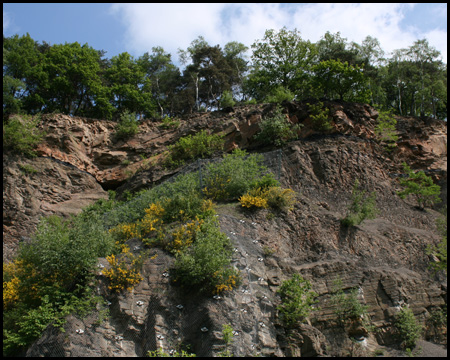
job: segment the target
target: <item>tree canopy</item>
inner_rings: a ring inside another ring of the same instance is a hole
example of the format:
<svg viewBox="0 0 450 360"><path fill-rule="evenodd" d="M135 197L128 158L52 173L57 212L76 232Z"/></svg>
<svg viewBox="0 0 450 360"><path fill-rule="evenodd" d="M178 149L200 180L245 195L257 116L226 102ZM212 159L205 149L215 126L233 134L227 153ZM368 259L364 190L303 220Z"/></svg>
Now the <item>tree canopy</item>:
<svg viewBox="0 0 450 360"><path fill-rule="evenodd" d="M22 113L29 114L59 112L72 115L110 119L119 119L124 112L134 113L137 118L161 118L199 111L220 109L225 104L239 104L247 102L278 102L284 99L291 100L321 99L365 102L400 115L415 115L445 118L447 111L447 66L439 58L439 52L431 46L426 39L419 39L407 48L394 50L388 58L375 37L367 36L360 44L349 42L338 33L327 32L316 44L303 39L299 31L285 28L279 30L267 29L263 38L252 43L250 58L247 46L237 41L231 41L223 46L210 44L201 35L185 49L178 50L182 67L175 66L170 55L160 46L153 47L151 52L136 58L125 52L111 58L105 58L105 52L77 42L51 45L34 41L30 35L3 37L3 115Z"/></svg>

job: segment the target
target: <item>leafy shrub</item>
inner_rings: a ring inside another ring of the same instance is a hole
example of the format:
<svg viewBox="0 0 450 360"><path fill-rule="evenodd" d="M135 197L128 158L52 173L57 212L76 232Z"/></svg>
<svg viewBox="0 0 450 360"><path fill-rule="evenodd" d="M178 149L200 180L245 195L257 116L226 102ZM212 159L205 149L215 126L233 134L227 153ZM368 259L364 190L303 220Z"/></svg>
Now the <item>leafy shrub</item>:
<svg viewBox="0 0 450 360"><path fill-rule="evenodd" d="M397 315L394 324L398 334L402 342L402 346L405 348L414 348L418 339L420 338L422 330L422 326L418 323L411 309L404 306Z"/></svg>
<svg viewBox="0 0 450 360"><path fill-rule="evenodd" d="M361 224L365 219L371 219L375 218L378 212L376 205L376 193L372 192L369 196L365 196L366 192L363 190L359 190L359 182L356 178L352 192L352 201L349 207L347 216L341 220L342 225L347 226L353 226Z"/></svg>
<svg viewBox="0 0 450 360"><path fill-rule="evenodd" d="M294 274L291 279L282 282L278 292L281 298L281 304L276 307L280 312L282 321L287 327L291 327L299 321L306 319L313 309L312 305L317 302L313 299L319 295L313 291L311 287L311 283L298 274Z"/></svg>
<svg viewBox="0 0 450 360"><path fill-rule="evenodd" d="M295 96L290 90L282 86L279 86L272 90L271 94L267 96L266 101L266 102L273 103L280 103L284 101L290 101L294 100Z"/></svg>
<svg viewBox="0 0 450 360"><path fill-rule="evenodd" d="M170 167L174 167L182 165L186 159L187 160L211 156L216 151L223 150L223 143L224 145L223 135L215 134L210 135L205 129L195 134L180 138L174 145L169 146L169 153L165 161L165 164Z"/></svg>
<svg viewBox="0 0 450 360"><path fill-rule="evenodd" d="M109 282L108 288L113 291L120 292L126 288L130 292L134 285L138 284L143 279L138 269L142 266L142 256L136 257L130 252L128 247L124 247L120 256L121 260L113 254L106 257L107 260L111 267L111 268L103 271L103 274L108 278ZM128 258L127 262L124 257Z"/></svg>
<svg viewBox="0 0 450 360"><path fill-rule="evenodd" d="M159 126L160 128L165 129L177 129L180 125L180 121L175 119L173 119L166 115L161 119L161 123Z"/></svg>
<svg viewBox="0 0 450 360"><path fill-rule="evenodd" d="M379 115L377 119L378 123L375 128L375 133L380 141L384 142L386 144L386 148L389 152L396 146L396 142L398 138L396 127L397 122L393 115L391 111L383 111L379 110Z"/></svg>
<svg viewBox="0 0 450 360"><path fill-rule="evenodd" d="M234 106L236 102L234 100L231 92L229 91L224 91L220 100L220 106L223 110L223 108L232 107Z"/></svg>
<svg viewBox="0 0 450 360"><path fill-rule="evenodd" d="M329 110L322 102L318 102L315 104L311 104L307 103L308 108L310 113L310 119L312 120L313 128L318 131L322 131L324 132L332 130L331 120L329 114Z"/></svg>
<svg viewBox="0 0 450 360"><path fill-rule="evenodd" d="M279 181L274 178L274 174L270 172L271 173L266 174L260 178L256 180L250 184L250 187L254 189L259 188L266 189L272 187L276 187L280 185Z"/></svg>
<svg viewBox="0 0 450 360"><path fill-rule="evenodd" d="M64 220L56 216L50 216L39 223L33 241L29 244L25 244L19 251L19 258L34 268L39 279L53 279L54 283L60 286L69 288L82 279L97 262L97 257L105 256L111 252L114 246L114 240L104 229L101 223L95 217L91 219L76 217L71 220Z"/></svg>
<svg viewBox="0 0 450 360"><path fill-rule="evenodd" d="M266 195L267 203L270 208L284 211L288 210L292 210L294 205L296 201L296 193L291 189L283 189L280 187L269 187Z"/></svg>
<svg viewBox="0 0 450 360"><path fill-rule="evenodd" d="M247 192L253 185L257 181L261 179L267 168L262 164L263 156L256 154L248 155L245 150L235 149L231 154L227 154L220 163L210 163L206 168L203 178L203 193L215 200L234 200Z"/></svg>
<svg viewBox="0 0 450 360"><path fill-rule="evenodd" d="M39 171L32 166L28 164L19 164L19 166L21 170L24 174L33 174L38 172Z"/></svg>
<svg viewBox="0 0 450 360"><path fill-rule="evenodd" d="M186 250L176 254L176 260L174 266L174 275L176 283L186 288L195 288L203 292L212 292L219 293L236 287L239 279L238 271L233 269L230 264L232 253L232 249L230 240L225 234L221 232L217 220L212 217L206 220L201 226L200 231L197 232L195 242Z"/></svg>
<svg viewBox="0 0 450 360"><path fill-rule="evenodd" d="M397 193L403 200L409 194L414 196L418 204L419 208L423 209L427 206L432 206L433 204L441 201L440 196L440 185L434 184L432 178L426 175L423 171L419 171L415 173L406 163L403 163L404 172L407 174L407 178L403 179L399 179L400 184L406 188L404 190Z"/></svg>
<svg viewBox="0 0 450 360"><path fill-rule="evenodd" d="M131 113L128 111L124 111L121 115L118 123L115 128L115 137L118 139L126 139L132 136L137 134L139 132L139 128L135 113Z"/></svg>
<svg viewBox="0 0 450 360"><path fill-rule="evenodd" d="M300 128L300 124L293 125L289 120L286 115L282 113L282 109L279 105L273 113L272 117L267 117L260 122L261 131L254 136L256 140L269 145L273 144L277 146L281 146L285 145L288 141L293 140L297 138L297 133Z"/></svg>
<svg viewBox="0 0 450 360"><path fill-rule="evenodd" d="M34 149L42 140L45 134L42 130L39 130L37 126L41 120L40 116L33 117L28 115L14 115L7 121L3 121L3 146L14 150L27 156L35 157L36 155Z"/></svg>
<svg viewBox="0 0 450 360"><path fill-rule="evenodd" d="M334 281L334 285L333 294L331 298L331 302L335 307L334 313L336 314L338 321L343 325L347 320L360 321L367 327L369 323L368 316L368 306L361 304L358 298L358 289L356 288L351 289L348 293L344 293L342 286L342 279L338 279Z"/></svg>

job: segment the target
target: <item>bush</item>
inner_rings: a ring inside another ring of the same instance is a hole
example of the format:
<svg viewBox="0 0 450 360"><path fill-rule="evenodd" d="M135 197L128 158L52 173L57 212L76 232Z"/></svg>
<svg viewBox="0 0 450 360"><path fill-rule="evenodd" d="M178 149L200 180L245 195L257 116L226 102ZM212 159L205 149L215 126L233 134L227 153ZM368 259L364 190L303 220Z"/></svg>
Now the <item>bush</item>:
<svg viewBox="0 0 450 360"><path fill-rule="evenodd" d="M343 325L347 320L361 321L365 327L369 327L368 311L368 306L361 304L358 298L358 289L354 288L349 291L349 293L344 293L342 286L342 280L337 278L334 282L333 296L332 294L331 298L331 302L335 307L335 313L339 322Z"/></svg>
<svg viewBox="0 0 450 360"><path fill-rule="evenodd" d="M246 194L242 196L238 199L241 204L242 207L246 207L250 209L261 208L268 208L267 195L267 190L263 190L260 188L256 188L258 189L253 189L251 190Z"/></svg>
<svg viewBox="0 0 450 360"><path fill-rule="evenodd" d="M14 115L7 121L3 123L3 146L11 149L27 156L33 157L36 156L34 149L42 140L45 134L42 130L39 130L37 126L41 120L40 116L36 116L34 117L26 115Z"/></svg>
<svg viewBox="0 0 450 360"><path fill-rule="evenodd" d="M380 141L384 142L386 145L386 150L390 151L396 146L396 142L398 138L396 127L397 122L393 115L391 111L383 111L379 110L379 115L377 119L378 123L375 128L375 133Z"/></svg>
<svg viewBox="0 0 450 360"><path fill-rule="evenodd" d="M173 119L166 115L161 119L161 123L159 126L160 128L165 129L177 129L180 125L180 121L175 119Z"/></svg>
<svg viewBox="0 0 450 360"><path fill-rule="evenodd" d="M352 192L352 201L349 207L347 216L341 220L342 225L347 226L353 226L361 224L365 219L373 219L377 216L378 211L376 207L376 193L372 192L369 196L365 196L366 192L359 190L359 182L356 178Z"/></svg>
<svg viewBox="0 0 450 360"><path fill-rule="evenodd" d="M232 268L230 264L231 260L232 252L231 242L225 234L221 232L216 218L208 218L201 226L200 230L196 235L196 240L187 250L177 253L174 268L174 278L177 283L188 289L194 288L201 292L218 293L223 291L230 290L237 286L239 279L238 271Z"/></svg>
<svg viewBox="0 0 450 360"><path fill-rule="evenodd" d="M176 167L182 165L185 160L189 160L211 156L214 152L223 150L224 141L223 139L223 135L215 134L210 135L206 130L203 130L194 135L190 135L181 138L173 145L169 146L169 153L165 161L165 164L170 167Z"/></svg>
<svg viewBox="0 0 450 360"><path fill-rule="evenodd" d="M427 206L431 207L434 203L441 202L440 196L440 185L434 184L432 178L426 175L423 171L419 171L415 173L406 163L403 163L404 172L408 175L406 179L399 179L400 184L406 188L404 190L397 193L403 200L406 196L410 194L414 196L418 204L419 208L423 210Z"/></svg>
<svg viewBox="0 0 450 360"><path fill-rule="evenodd" d="M280 103L284 101L293 101L295 97L295 96L290 90L282 86L277 86L266 99L266 102L273 103Z"/></svg>
<svg viewBox="0 0 450 360"><path fill-rule="evenodd" d="M405 348L409 348L411 349L415 347L418 339L420 338L422 330L422 326L418 323L411 309L404 306L397 315L394 324L398 334L402 342L402 346Z"/></svg>
<svg viewBox="0 0 450 360"><path fill-rule="evenodd" d="M329 114L329 110L322 102L318 102L315 104L311 104L307 103L308 108L310 113L310 118L312 121L314 131L315 130L324 132L332 130L331 120Z"/></svg>
<svg viewBox="0 0 450 360"><path fill-rule="evenodd" d="M215 200L233 200L237 199L244 194L258 181L262 178L267 168L261 164L263 159L262 155L254 154L250 155L244 150L236 149L231 154L225 155L223 160L219 163L211 163L207 166L203 176L203 192L206 196Z"/></svg>
<svg viewBox="0 0 450 360"><path fill-rule="evenodd" d="M269 187L266 196L268 206L274 209L284 211L288 210L292 210L294 205L296 201L296 193L291 189L283 189L280 187Z"/></svg>
<svg viewBox="0 0 450 360"><path fill-rule="evenodd" d="M126 139L133 136L139 132L139 128L135 113L131 113L128 111L124 111L120 116L119 122L115 128L115 137L118 139Z"/></svg>
<svg viewBox="0 0 450 360"><path fill-rule="evenodd" d="M319 295L311 290L311 283L298 274L294 274L290 280L283 281L278 291L281 298L281 304L276 307L280 312L282 321L287 327L291 327L299 321L301 321L307 318L313 309L312 305L317 302L313 299Z"/></svg>
<svg viewBox="0 0 450 360"><path fill-rule="evenodd" d="M232 107L234 106L236 102L234 100L231 92L229 91L224 91L220 100L220 107L223 109L228 107Z"/></svg>
<svg viewBox="0 0 450 360"><path fill-rule="evenodd" d="M76 217L71 220L64 220L56 216L51 216L39 222L33 241L29 244L23 245L19 252L18 258L31 266L35 271L36 281L45 282L50 279L54 285L64 288L69 289L81 281L97 262L97 258L110 254L114 246L114 240L105 230L96 217L91 219Z"/></svg>
<svg viewBox="0 0 450 360"><path fill-rule="evenodd" d="M281 146L285 145L288 141L296 139L298 135L297 134L300 128L300 124L293 125L289 120L286 115L282 113L282 109L279 105L273 113L273 115L262 120L260 124L261 130L258 134L255 135L255 139L260 142L264 144L272 145Z"/></svg>
<svg viewBox="0 0 450 360"><path fill-rule="evenodd" d="M103 274L108 278L109 282L108 288L113 291L120 292L126 288L128 291L132 291L133 286L139 283L143 279L139 271L143 261L141 256L137 257L130 253L128 247L124 245L121 256L120 254L121 259L113 254L106 257L107 260L111 267L111 268L103 271Z"/></svg>
<svg viewBox="0 0 450 360"><path fill-rule="evenodd" d="M296 200L295 192L290 189L283 189L280 187L269 187L265 188L261 188L251 189L248 193L244 195L239 198L239 202L241 203L242 207L246 207L250 209L261 208L270 208L278 210L291 210Z"/></svg>

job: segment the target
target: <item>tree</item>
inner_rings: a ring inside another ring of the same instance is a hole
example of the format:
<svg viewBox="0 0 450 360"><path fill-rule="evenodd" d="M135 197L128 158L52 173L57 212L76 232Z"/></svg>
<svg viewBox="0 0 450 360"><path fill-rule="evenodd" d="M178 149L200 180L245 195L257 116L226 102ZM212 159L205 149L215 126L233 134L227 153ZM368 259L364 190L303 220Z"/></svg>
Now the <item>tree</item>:
<svg viewBox="0 0 450 360"><path fill-rule="evenodd" d="M110 94L110 100L116 109L116 113L120 114L126 110L142 115L151 116L154 108L154 104L152 99L150 79L145 77L145 72L138 62L134 60L132 56L125 52L111 58L110 65L106 71L105 76Z"/></svg>
<svg viewBox="0 0 450 360"><path fill-rule="evenodd" d="M138 62L145 72L145 76L150 80L151 86L151 90L153 98L159 108L161 118L163 118L165 113L170 113L172 108L171 106L175 92L180 83L181 77L180 71L172 62L170 54L165 52L162 47L152 47L152 54L146 53L138 59Z"/></svg>
<svg viewBox="0 0 450 360"><path fill-rule="evenodd" d="M245 54L248 49L248 47L241 43L234 41L226 43L223 50L225 58L229 65L231 69L231 77L229 81L231 85L231 90L235 97L238 98L244 96L243 91L243 86L245 77L248 70L248 62Z"/></svg>
<svg viewBox="0 0 450 360"><path fill-rule="evenodd" d="M8 38L4 38L3 45L4 54L3 55L3 108L4 112L9 113L21 109L26 112L34 114L42 110L44 102L41 95L42 89L46 89L46 75L43 69L43 59L44 53L48 50L48 46L41 46L31 38L28 33L20 38L17 34Z"/></svg>
<svg viewBox="0 0 450 360"><path fill-rule="evenodd" d="M347 39L341 37L340 32L333 34L327 31L325 35L316 44L318 56L318 62L326 61L331 60L338 60L343 63L346 62L353 66L357 65L361 66L364 65L364 61L359 55L359 46L354 46L358 44L353 43L349 49L348 46Z"/></svg>
<svg viewBox="0 0 450 360"><path fill-rule="evenodd" d="M431 206L435 203L441 201L440 196L440 185L434 184L432 178L428 176L422 171L414 172L404 161L403 165L404 171L407 177L403 179L399 179L400 184L405 187L405 189L396 193L403 199L410 194L415 197L419 207L422 211L426 206Z"/></svg>
<svg viewBox="0 0 450 360"><path fill-rule="evenodd" d="M337 96L340 100L360 102L368 102L370 98L370 92L367 85L367 80L361 68L347 64L347 62L343 63L338 60L325 60L327 61L322 61L318 64L313 66L312 69L315 75L312 81L313 88L317 97L323 96L329 99L333 99Z"/></svg>
<svg viewBox="0 0 450 360"><path fill-rule="evenodd" d="M48 82L47 84L49 91L42 95L46 103L46 112L59 111L67 114L78 115L85 115L94 105L95 97L102 87L100 73L100 59L103 53L94 49L86 44L82 46L77 42L58 45L54 45L45 53L43 70L47 76Z"/></svg>
<svg viewBox="0 0 450 360"><path fill-rule="evenodd" d="M251 46L253 50L252 59L252 68L246 86L248 94L259 101L261 101L279 85L298 95L301 97L307 94L307 82L309 78L311 65L315 57L316 53L315 47L311 42L303 40L298 30L289 31L284 27L278 32L272 29L266 31L263 40L258 40Z"/></svg>

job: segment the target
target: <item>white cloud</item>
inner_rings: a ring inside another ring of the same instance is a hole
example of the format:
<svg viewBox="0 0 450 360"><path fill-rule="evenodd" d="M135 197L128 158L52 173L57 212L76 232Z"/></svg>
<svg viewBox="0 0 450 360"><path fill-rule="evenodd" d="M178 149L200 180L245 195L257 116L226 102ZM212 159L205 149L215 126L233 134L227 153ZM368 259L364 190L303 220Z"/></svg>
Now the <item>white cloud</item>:
<svg viewBox="0 0 450 360"><path fill-rule="evenodd" d="M248 4L244 3L170 4L113 4L112 11L115 15L119 16L126 26L125 43L128 51L138 56L156 46L161 46L173 55L173 61L178 59L176 54L178 48L186 49L192 41L201 35L212 45L220 44L222 46L231 41L239 41L250 47L257 39L262 39L266 29L280 29L284 26L291 30L295 28L300 31L303 38L316 43L328 30L332 33L340 32L342 37L360 43L368 35L377 38L386 52L409 46L418 38L429 37L429 42L441 52L446 63L447 43L446 31L431 31L420 36L420 25L408 28L400 25L406 11L414 8L414 4L372 3L336 3L328 4L320 3L298 4L260 3Z"/></svg>
<svg viewBox="0 0 450 360"><path fill-rule="evenodd" d="M5 11L3 11L3 32L6 32L10 26L10 24L11 22L9 13L8 13Z"/></svg>

